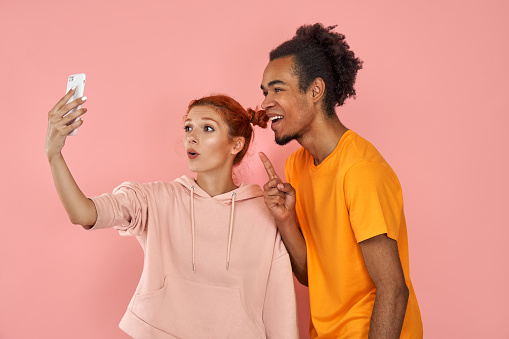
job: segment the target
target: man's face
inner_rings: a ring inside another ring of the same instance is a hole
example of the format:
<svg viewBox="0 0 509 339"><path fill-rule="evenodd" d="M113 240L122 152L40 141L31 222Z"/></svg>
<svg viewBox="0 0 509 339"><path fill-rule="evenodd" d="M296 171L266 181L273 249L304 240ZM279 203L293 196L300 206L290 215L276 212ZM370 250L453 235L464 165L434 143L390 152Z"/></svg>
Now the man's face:
<svg viewBox="0 0 509 339"><path fill-rule="evenodd" d="M294 61L292 56L288 56L270 61L266 67L263 76L261 88L265 97L261 106L266 112L272 122L271 127L275 134L276 143L283 145L294 139L299 140L309 128L312 121L313 115L311 114L312 102L309 92L304 93L299 90L299 80L293 69Z"/></svg>

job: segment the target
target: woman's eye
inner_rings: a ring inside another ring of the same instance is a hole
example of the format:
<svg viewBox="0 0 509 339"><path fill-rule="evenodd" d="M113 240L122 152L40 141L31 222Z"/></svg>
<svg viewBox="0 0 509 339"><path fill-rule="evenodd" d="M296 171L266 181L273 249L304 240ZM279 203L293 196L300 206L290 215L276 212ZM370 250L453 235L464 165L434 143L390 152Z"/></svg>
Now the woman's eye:
<svg viewBox="0 0 509 339"><path fill-rule="evenodd" d="M184 126L184 131L187 132L191 131L191 127L189 126Z"/></svg>
<svg viewBox="0 0 509 339"><path fill-rule="evenodd" d="M215 130L210 126L205 126L204 130L207 132L211 132Z"/></svg>

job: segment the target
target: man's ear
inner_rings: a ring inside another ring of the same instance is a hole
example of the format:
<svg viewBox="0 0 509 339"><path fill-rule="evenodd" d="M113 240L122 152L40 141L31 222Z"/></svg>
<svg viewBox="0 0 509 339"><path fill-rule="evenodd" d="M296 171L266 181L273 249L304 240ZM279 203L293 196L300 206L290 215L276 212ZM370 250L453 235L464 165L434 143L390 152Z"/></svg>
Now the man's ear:
<svg viewBox="0 0 509 339"><path fill-rule="evenodd" d="M318 77L314 79L309 88L312 98L313 102L319 102L323 97L324 99L325 91L325 84L323 80L319 77Z"/></svg>
<svg viewBox="0 0 509 339"><path fill-rule="evenodd" d="M245 142L245 138L240 136L233 138L233 143L232 154L238 154L244 147Z"/></svg>

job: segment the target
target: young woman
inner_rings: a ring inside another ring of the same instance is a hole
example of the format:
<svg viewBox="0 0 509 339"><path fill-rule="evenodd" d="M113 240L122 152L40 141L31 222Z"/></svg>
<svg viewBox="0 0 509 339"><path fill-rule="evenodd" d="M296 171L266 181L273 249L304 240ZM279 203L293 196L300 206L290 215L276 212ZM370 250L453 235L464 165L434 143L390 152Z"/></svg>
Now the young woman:
<svg viewBox="0 0 509 339"><path fill-rule="evenodd" d="M61 152L68 133L82 124L82 120L72 121L86 112L86 107L64 116L67 112L85 102L86 96L65 104L75 91L71 89L49 113L46 150L56 189L72 223L91 230L113 227L123 235L136 236L144 251L144 267L137 289L119 326L125 332L135 338L298 338L294 288L290 260L271 216L265 206L261 188L256 185L236 185L232 178L232 168L240 162L248 149L253 133L251 124L266 127L268 118L263 111L244 110L239 103L225 95L211 96L192 101L189 105L184 124L184 143L187 153L190 170L196 173L196 180L183 176L172 182L137 183L125 182L109 194L88 198L83 194L70 173Z"/></svg>

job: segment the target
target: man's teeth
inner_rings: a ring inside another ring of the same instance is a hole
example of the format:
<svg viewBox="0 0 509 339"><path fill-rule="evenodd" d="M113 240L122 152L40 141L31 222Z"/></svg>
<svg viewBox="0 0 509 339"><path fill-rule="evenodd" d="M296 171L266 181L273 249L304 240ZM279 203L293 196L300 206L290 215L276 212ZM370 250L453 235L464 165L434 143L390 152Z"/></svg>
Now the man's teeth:
<svg viewBox="0 0 509 339"><path fill-rule="evenodd" d="M276 120L281 119L284 117L282 116L273 116L268 119L273 122Z"/></svg>

